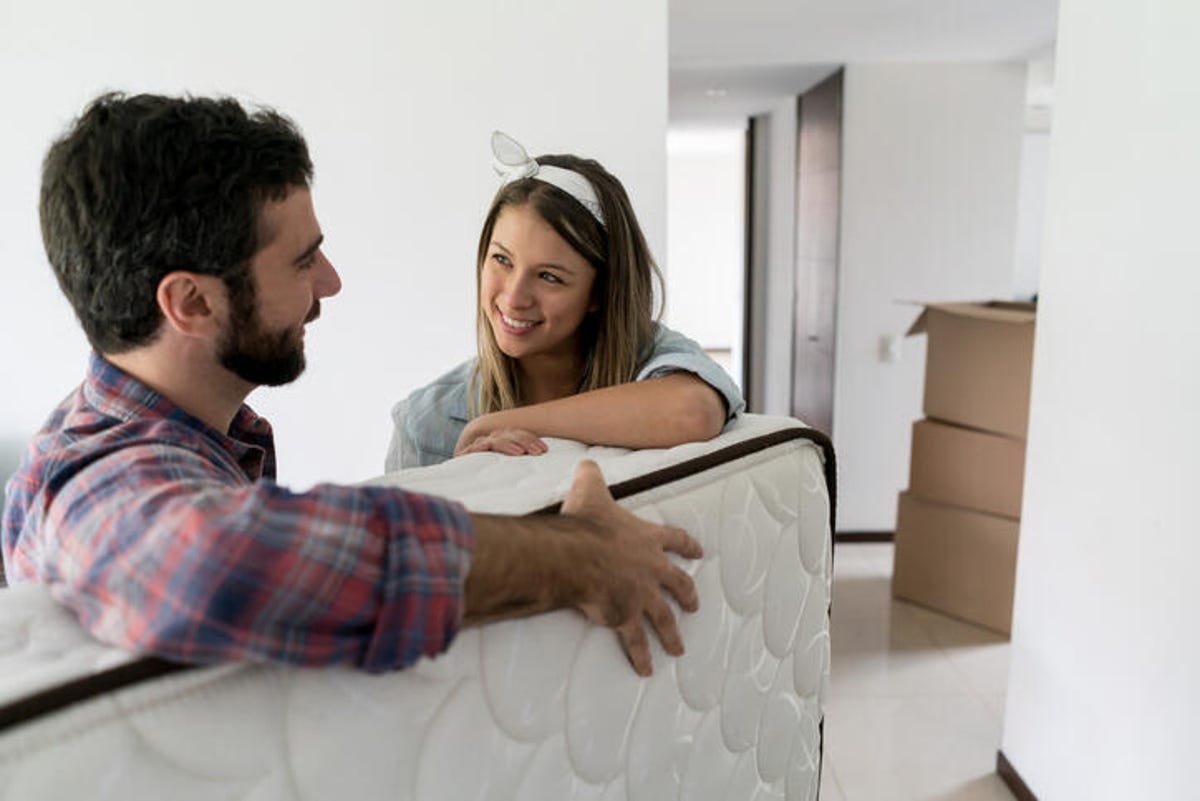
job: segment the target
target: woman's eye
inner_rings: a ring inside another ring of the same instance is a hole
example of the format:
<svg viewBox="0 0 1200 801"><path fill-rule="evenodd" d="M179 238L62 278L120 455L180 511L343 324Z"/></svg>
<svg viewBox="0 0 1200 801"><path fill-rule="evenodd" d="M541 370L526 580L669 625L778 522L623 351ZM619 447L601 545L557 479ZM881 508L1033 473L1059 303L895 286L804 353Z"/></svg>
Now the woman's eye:
<svg viewBox="0 0 1200 801"><path fill-rule="evenodd" d="M550 272L543 271L538 276L549 283L557 284L561 284L563 283L562 279L555 274Z"/></svg>
<svg viewBox="0 0 1200 801"><path fill-rule="evenodd" d="M493 253L492 256L493 260L501 265L506 267L511 266L508 257L503 254L499 253Z"/></svg>

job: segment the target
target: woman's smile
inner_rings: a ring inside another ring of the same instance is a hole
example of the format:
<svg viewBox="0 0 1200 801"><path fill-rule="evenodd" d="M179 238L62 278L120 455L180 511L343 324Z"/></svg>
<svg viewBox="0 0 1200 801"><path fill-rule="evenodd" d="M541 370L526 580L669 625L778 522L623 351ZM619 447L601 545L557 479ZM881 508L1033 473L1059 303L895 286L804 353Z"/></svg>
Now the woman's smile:
<svg viewBox="0 0 1200 801"><path fill-rule="evenodd" d="M499 312L502 325L511 333L518 335L526 333L541 323L535 320L528 320L512 317L501 312Z"/></svg>
<svg viewBox="0 0 1200 801"><path fill-rule="evenodd" d="M481 266L480 299L499 349L509 357L520 360L530 356L578 353L578 330L589 310L596 270L528 205L506 207L497 218L485 261Z"/></svg>

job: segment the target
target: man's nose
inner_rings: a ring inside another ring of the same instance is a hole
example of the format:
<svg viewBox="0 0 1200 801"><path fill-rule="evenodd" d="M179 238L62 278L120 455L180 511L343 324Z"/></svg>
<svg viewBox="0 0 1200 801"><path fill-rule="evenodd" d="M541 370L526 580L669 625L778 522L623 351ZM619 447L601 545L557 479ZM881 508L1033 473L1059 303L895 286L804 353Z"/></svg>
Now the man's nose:
<svg viewBox="0 0 1200 801"><path fill-rule="evenodd" d="M329 260L323 253L319 253L317 263L314 267L314 276L313 285L314 295L318 298L330 297L340 292L342 285L340 275Z"/></svg>

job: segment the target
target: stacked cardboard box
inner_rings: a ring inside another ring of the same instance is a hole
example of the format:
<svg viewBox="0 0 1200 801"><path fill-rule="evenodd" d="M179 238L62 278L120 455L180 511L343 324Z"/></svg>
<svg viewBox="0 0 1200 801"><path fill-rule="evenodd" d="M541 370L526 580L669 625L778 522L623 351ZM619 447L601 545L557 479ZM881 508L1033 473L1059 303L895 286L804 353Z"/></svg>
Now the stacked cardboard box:
<svg viewBox="0 0 1200 801"><path fill-rule="evenodd" d="M1033 305L993 302L926 305L908 334L927 333L927 358L923 410L927 418L914 423L909 489L899 495L892 594L1008 634L1010 627L1019 525L1035 319Z"/></svg>

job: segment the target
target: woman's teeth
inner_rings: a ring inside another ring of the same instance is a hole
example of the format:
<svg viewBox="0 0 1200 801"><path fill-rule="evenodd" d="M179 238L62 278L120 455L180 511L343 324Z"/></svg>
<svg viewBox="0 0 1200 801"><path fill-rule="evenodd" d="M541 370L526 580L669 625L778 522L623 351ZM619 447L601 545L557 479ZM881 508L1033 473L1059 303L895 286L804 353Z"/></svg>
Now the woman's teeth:
<svg viewBox="0 0 1200 801"><path fill-rule="evenodd" d="M531 328L537 324L536 322L524 321L513 319L502 313L501 316L505 324L513 328L524 329Z"/></svg>

